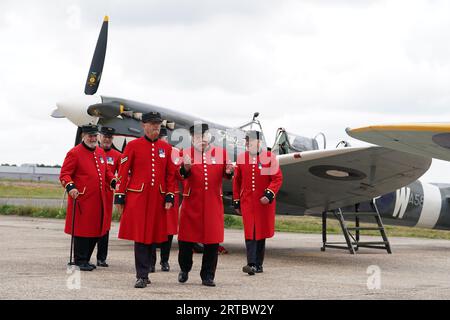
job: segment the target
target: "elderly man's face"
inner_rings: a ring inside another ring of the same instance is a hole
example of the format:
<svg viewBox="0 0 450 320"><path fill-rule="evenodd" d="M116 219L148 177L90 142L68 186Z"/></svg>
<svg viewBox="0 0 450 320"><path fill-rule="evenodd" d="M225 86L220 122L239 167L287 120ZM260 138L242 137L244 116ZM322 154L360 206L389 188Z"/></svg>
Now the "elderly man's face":
<svg viewBox="0 0 450 320"><path fill-rule="evenodd" d="M159 135L161 124L160 122L149 122L145 123L142 123L142 126L144 130L145 135L152 140L157 138Z"/></svg>
<svg viewBox="0 0 450 320"><path fill-rule="evenodd" d="M111 149L113 140L113 136L100 134L99 137L99 139L100 147L104 149Z"/></svg>
<svg viewBox="0 0 450 320"><path fill-rule="evenodd" d="M256 139L249 139L246 144L247 146L248 151L252 154L255 154L260 151L261 143L261 141Z"/></svg>
<svg viewBox="0 0 450 320"><path fill-rule="evenodd" d="M196 148L198 150L205 150L208 146L210 142L211 137L208 131L203 134L199 133L194 133L192 136L192 143L195 149Z"/></svg>
<svg viewBox="0 0 450 320"><path fill-rule="evenodd" d="M85 133L82 137L82 141L89 147L91 148L95 148L97 145L97 134L90 134Z"/></svg>

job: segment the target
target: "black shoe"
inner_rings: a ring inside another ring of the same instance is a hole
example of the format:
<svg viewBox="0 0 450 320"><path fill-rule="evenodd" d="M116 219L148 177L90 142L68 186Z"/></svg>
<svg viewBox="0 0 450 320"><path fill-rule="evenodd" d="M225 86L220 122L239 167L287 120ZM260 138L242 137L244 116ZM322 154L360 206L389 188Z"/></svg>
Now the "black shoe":
<svg viewBox="0 0 450 320"><path fill-rule="evenodd" d="M256 270L255 266L253 266L247 265L243 267L242 270L244 273L248 273L250 275L255 275L256 271Z"/></svg>
<svg viewBox="0 0 450 320"><path fill-rule="evenodd" d="M263 273L263 267L261 264L260 266L256 266L256 271L254 272L259 273Z"/></svg>
<svg viewBox="0 0 450 320"><path fill-rule="evenodd" d="M185 283L188 279L188 272L185 272L181 271L178 276L178 281L181 283Z"/></svg>
<svg viewBox="0 0 450 320"><path fill-rule="evenodd" d="M109 267L109 265L107 264L105 260L98 260L97 262L97 266L102 267Z"/></svg>
<svg viewBox="0 0 450 320"><path fill-rule="evenodd" d="M149 272L151 273L155 273L155 266L153 266L155 265L151 266Z"/></svg>
<svg viewBox="0 0 450 320"><path fill-rule="evenodd" d="M206 280L202 280L202 285L211 287L215 287L216 286L215 282L211 279L204 279Z"/></svg>
<svg viewBox="0 0 450 320"><path fill-rule="evenodd" d="M162 262L160 263L161 267L161 271L167 272L170 271L170 266L168 262Z"/></svg>
<svg viewBox="0 0 450 320"><path fill-rule="evenodd" d="M81 271L93 271L94 269L91 264L86 263L82 263L82 264L77 265Z"/></svg>
<svg viewBox="0 0 450 320"><path fill-rule="evenodd" d="M96 266L94 264L88 263L93 269L96 269Z"/></svg>
<svg viewBox="0 0 450 320"><path fill-rule="evenodd" d="M144 288L150 283L149 279L138 278L136 282L134 287L137 288Z"/></svg>

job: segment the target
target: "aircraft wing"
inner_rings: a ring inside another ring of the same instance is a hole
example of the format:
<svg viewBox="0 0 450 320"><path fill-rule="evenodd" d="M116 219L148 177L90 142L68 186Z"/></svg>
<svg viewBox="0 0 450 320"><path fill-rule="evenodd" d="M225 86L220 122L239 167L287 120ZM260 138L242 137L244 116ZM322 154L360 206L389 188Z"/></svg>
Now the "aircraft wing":
<svg viewBox="0 0 450 320"><path fill-rule="evenodd" d="M415 124L379 125L351 129L347 127L346 131L348 135L354 138L374 144L393 149L427 157L450 161L450 123L419 123Z"/></svg>
<svg viewBox="0 0 450 320"><path fill-rule="evenodd" d="M298 206L315 213L353 205L393 191L415 181L427 171L431 164L431 158L398 151L382 147L343 148L332 150L322 150L308 151L277 156L283 175L283 186L277 197L279 201Z"/></svg>

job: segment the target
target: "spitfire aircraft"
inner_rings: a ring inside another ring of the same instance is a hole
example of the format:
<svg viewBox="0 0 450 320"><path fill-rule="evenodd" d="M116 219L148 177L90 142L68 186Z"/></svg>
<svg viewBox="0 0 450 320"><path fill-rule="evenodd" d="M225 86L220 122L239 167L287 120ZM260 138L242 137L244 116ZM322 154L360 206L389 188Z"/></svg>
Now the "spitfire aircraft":
<svg viewBox="0 0 450 320"><path fill-rule="evenodd" d="M299 136L281 128L277 130L275 142L271 149L279 161L284 179L282 188L277 196L278 214L309 215L323 215L327 212L340 212L357 207L362 211L375 211L389 223L445 229L450 229L450 213L448 199L450 192L450 186L426 184L417 180L430 168L432 155L450 160L449 143L446 135L450 134L428 136L420 129L416 129L421 139L419 145L413 135L402 135L409 143L404 140L396 141L396 136L391 137L376 129L364 129L346 130L350 136L380 145L363 147L342 147L334 149L320 149L318 139ZM229 127L174 110L121 98L95 94L101 80L107 45L108 17L105 17L96 46L85 86L85 94L74 99L58 102L52 116L56 118L66 118L78 127L75 142L80 142L80 126L90 123L116 128L114 146L121 151L127 142L143 135L140 120L143 113L150 111L159 111L167 128L176 130L169 130L169 142L182 148L189 144L188 128L196 121L208 122L212 136L212 143L226 148L233 158L245 149L245 131L252 128L262 129L256 112L250 122L236 127ZM224 184L224 200L229 202L227 208L231 211L231 183ZM437 145L419 150L430 139ZM450 130L450 126L442 129Z"/></svg>

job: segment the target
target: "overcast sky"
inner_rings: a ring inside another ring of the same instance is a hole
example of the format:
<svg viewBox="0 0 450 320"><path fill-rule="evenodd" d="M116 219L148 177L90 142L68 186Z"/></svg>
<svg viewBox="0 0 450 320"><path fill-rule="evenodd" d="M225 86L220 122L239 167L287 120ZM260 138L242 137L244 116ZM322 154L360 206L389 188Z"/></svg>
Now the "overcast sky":
<svg viewBox="0 0 450 320"><path fill-rule="evenodd" d="M403 1L324 0L298 1L226 0L94 1L42 1L0 0L0 145L0 163L34 163L61 164L67 151L73 146L76 127L66 119L56 119L49 117L57 101L82 94L90 62L104 14L110 15L108 50L102 80L98 94L116 96L167 107L231 126L236 126L248 121L254 112L258 110L269 144L273 143L276 129L280 126L300 135L312 137L321 132L326 134L329 147L333 147L341 140L347 140L354 146L366 145L347 136L344 128L386 123L450 121L450 1ZM425 181L450 182L450 164L435 160L431 169L424 177Z"/></svg>

